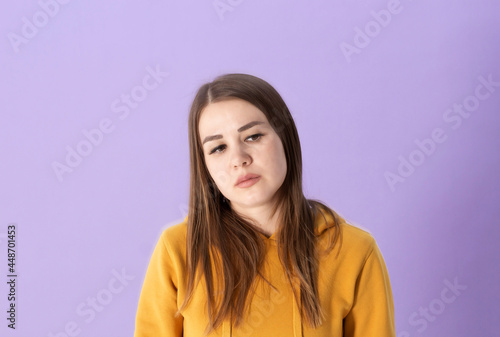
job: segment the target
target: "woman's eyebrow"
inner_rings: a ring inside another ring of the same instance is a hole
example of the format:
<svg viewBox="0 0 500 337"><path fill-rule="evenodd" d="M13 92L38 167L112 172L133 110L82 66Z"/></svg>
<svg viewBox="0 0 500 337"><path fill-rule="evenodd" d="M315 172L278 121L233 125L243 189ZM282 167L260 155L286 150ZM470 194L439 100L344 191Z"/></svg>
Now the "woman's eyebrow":
<svg viewBox="0 0 500 337"><path fill-rule="evenodd" d="M251 122L246 124L238 129L237 131L241 133L242 132L256 125L263 124L265 123L261 121L253 121ZM223 138L223 136L219 134L215 135L205 137L202 143L202 145L209 141L210 141Z"/></svg>

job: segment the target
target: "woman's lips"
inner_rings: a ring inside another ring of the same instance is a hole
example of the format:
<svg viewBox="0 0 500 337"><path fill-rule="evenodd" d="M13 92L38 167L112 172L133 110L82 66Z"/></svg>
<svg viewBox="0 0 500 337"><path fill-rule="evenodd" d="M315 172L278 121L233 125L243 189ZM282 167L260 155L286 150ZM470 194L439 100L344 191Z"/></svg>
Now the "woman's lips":
<svg viewBox="0 0 500 337"><path fill-rule="evenodd" d="M256 183L260 180L260 175L259 177L251 178L247 180L243 181L236 185L236 187L243 188L249 187L255 184Z"/></svg>

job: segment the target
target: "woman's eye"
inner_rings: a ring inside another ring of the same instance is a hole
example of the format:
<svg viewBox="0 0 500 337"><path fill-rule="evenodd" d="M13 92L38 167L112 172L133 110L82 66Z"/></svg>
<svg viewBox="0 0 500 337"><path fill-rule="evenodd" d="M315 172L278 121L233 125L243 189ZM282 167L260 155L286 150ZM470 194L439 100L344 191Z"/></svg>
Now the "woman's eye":
<svg viewBox="0 0 500 337"><path fill-rule="evenodd" d="M222 150L225 145L221 145L216 147L210 151L210 154L222 152L218 150Z"/></svg>
<svg viewBox="0 0 500 337"><path fill-rule="evenodd" d="M260 139L263 135L263 134L258 133L260 134L255 134L248 137L247 139L251 138L255 138L253 139L256 140Z"/></svg>
<svg viewBox="0 0 500 337"><path fill-rule="evenodd" d="M211 150L209 153L209 154L220 153L225 149L226 145L219 145ZM264 135L260 133L249 136L245 139L250 140L253 142L258 140Z"/></svg>

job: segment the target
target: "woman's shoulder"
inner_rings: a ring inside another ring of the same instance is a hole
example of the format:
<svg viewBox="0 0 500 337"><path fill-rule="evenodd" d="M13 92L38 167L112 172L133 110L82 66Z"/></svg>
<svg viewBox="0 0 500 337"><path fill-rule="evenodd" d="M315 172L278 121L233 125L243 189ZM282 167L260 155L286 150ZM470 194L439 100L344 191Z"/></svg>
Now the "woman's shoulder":
<svg viewBox="0 0 500 337"><path fill-rule="evenodd" d="M344 240L351 243L351 245L361 246L368 247L372 247L375 243L375 239L371 232L367 229L342 219L343 220L339 224Z"/></svg>
<svg viewBox="0 0 500 337"><path fill-rule="evenodd" d="M161 239L167 247L169 247L175 250L180 249L184 249L186 245L187 229L187 216L183 219L176 220L166 225L161 234Z"/></svg>
<svg viewBox="0 0 500 337"><path fill-rule="evenodd" d="M338 226L339 242L341 251L346 254L358 254L365 255L370 253L376 245L376 240L369 230L353 223L349 221L337 211L330 208L335 217L336 222ZM318 219L317 229L321 232L323 232L321 236L324 241L330 236L326 232L331 232L334 227L334 221L327 213L326 220L327 218L326 224L322 218Z"/></svg>

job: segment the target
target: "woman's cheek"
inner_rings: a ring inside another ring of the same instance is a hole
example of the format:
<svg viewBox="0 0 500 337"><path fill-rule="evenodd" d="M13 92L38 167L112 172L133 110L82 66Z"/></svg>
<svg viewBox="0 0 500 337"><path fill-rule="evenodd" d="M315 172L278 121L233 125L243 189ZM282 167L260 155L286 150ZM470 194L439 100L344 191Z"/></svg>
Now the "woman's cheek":
<svg viewBox="0 0 500 337"><path fill-rule="evenodd" d="M212 167L212 170L210 170L212 177L216 183L219 187L219 189L223 189L227 188L227 187L230 182L229 176L228 175L222 167L217 165L217 166Z"/></svg>

